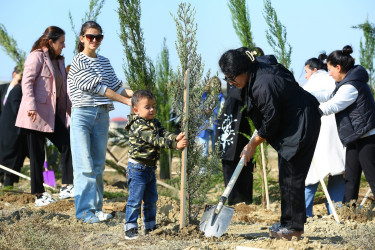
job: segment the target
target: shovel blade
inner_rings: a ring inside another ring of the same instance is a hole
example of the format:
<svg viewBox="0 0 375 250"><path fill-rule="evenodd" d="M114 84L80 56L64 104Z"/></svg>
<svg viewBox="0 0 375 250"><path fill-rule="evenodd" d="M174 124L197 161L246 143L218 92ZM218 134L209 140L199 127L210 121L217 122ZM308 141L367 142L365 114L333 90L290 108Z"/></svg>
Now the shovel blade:
<svg viewBox="0 0 375 250"><path fill-rule="evenodd" d="M55 178L54 171L50 170L46 170L48 171L43 171L43 175L44 181L47 185L54 187L56 187L56 183Z"/></svg>
<svg viewBox="0 0 375 250"><path fill-rule="evenodd" d="M231 207L223 206L221 210L217 213L215 212L217 205L207 205L201 219L200 226L200 230L205 233L206 238L207 237L211 237L212 236L219 237L223 235L228 228L230 224L232 216L233 216L235 209Z"/></svg>

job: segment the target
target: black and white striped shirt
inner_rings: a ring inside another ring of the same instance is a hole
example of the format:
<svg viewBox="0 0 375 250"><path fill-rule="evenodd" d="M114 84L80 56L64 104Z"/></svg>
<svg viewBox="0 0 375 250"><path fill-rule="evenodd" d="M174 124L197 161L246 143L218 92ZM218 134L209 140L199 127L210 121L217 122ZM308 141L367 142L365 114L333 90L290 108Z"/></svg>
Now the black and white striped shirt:
<svg viewBox="0 0 375 250"><path fill-rule="evenodd" d="M72 107L94 106L105 105L111 105L110 109L113 109L113 104L111 100L104 96L106 88L108 88L120 94L123 90L122 86L122 81L118 79L108 59L100 55L95 58L90 57L81 52L74 57L67 77L68 86L72 103Z"/></svg>

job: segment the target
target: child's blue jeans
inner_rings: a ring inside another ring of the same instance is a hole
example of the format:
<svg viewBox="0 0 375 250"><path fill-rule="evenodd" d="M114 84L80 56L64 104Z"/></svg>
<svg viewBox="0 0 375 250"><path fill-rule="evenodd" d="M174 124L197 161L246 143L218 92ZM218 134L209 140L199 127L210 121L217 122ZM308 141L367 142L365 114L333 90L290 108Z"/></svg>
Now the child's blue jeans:
<svg viewBox="0 0 375 250"><path fill-rule="evenodd" d="M137 221L140 211L141 205L143 199L144 229L150 229L155 227L156 209L156 203L158 199L155 171L157 166L152 167L139 163L128 162L127 175L127 181L129 189L129 197L127 202L126 209L125 217L126 221L124 227L125 231L138 227Z"/></svg>

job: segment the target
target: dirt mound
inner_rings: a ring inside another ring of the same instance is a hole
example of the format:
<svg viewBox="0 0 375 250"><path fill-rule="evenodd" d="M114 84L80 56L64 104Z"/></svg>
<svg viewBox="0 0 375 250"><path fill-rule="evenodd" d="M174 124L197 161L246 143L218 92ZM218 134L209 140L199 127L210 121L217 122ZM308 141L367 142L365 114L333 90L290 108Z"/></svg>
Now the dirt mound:
<svg viewBox="0 0 375 250"><path fill-rule="evenodd" d="M70 200L59 200L47 206L43 207L43 210L54 213L64 212L69 213L69 211L74 211L75 208L73 199L68 199Z"/></svg>
<svg viewBox="0 0 375 250"><path fill-rule="evenodd" d="M7 192L2 196L0 196L0 201L5 202L19 204L27 204L35 202L35 196L30 194L21 193L21 194Z"/></svg>

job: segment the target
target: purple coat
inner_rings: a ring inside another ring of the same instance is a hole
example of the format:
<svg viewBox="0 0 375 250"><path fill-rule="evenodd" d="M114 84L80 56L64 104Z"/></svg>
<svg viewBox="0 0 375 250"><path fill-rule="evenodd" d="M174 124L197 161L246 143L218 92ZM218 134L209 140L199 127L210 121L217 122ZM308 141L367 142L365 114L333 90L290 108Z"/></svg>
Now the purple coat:
<svg viewBox="0 0 375 250"><path fill-rule="evenodd" d="M15 126L19 127L44 132L54 132L55 120L55 115L58 114L61 119L65 120L66 125L68 125L70 114L71 103L67 93L67 84L65 66L63 58L59 59L58 64L63 78L63 82L59 99L58 108L56 112L56 87L53 66L47 48L43 48L43 50L36 50L30 53L26 60L22 80L22 90L23 94ZM37 110L36 122L32 122L31 117L29 117L27 112L31 110Z"/></svg>

